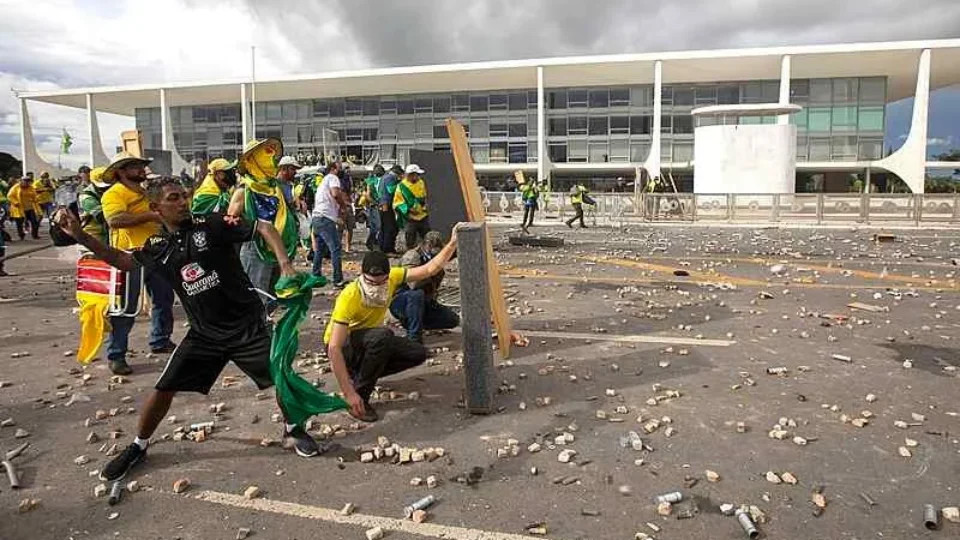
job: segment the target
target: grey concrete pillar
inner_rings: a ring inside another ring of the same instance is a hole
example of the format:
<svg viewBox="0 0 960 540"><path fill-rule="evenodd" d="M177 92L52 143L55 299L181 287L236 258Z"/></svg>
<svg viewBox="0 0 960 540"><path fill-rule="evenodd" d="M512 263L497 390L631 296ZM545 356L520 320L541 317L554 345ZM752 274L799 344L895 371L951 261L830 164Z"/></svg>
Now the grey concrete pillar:
<svg viewBox="0 0 960 540"><path fill-rule="evenodd" d="M495 372L492 348L491 310L488 292L487 265L496 263L486 260L485 244L487 240L486 223L463 224L458 231L458 251L461 305L461 322L463 345L465 384L465 407L470 414L488 414L494 411L493 401L495 390Z"/></svg>

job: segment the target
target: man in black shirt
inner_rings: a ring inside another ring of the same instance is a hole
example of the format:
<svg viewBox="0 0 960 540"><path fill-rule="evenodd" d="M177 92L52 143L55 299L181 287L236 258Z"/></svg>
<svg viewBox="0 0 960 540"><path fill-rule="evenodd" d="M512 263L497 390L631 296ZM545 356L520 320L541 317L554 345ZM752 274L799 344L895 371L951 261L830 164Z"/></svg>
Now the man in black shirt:
<svg viewBox="0 0 960 540"><path fill-rule="evenodd" d="M181 391L207 394L228 362L232 361L263 390L273 385L270 369L271 336L265 322L264 308L242 266L235 246L253 239L254 234L259 233L278 258L282 275L295 275L278 232L267 222L247 223L240 218L213 213L199 218L192 217L186 193L178 183L169 179L159 179L149 184L147 190L151 208L159 214L164 224L164 231L149 238L141 249L129 253L109 247L83 231L75 216L68 212L59 212L57 218L58 226L94 253L96 257L121 270L128 271L139 266L158 274L170 284L182 302L190 323L190 329L170 358L141 414L136 440L100 472L104 481L117 481L145 457L149 439L170 408L174 395ZM309 457L320 453L320 448L301 426L285 424L284 437L300 456Z"/></svg>

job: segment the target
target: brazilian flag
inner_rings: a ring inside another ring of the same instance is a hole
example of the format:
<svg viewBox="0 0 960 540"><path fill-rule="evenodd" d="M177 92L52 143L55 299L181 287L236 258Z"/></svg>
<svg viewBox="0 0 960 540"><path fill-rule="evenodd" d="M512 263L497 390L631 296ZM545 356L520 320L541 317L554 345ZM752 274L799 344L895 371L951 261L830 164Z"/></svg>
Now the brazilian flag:
<svg viewBox="0 0 960 540"><path fill-rule="evenodd" d="M288 257L294 259L299 240L299 222L288 208L277 180L273 178L257 180L248 175L244 177L245 219L254 222L258 220L271 222L279 233L286 249ZM261 236L257 235L254 240L258 255L260 259L271 264L277 264L276 258Z"/></svg>
<svg viewBox="0 0 960 540"><path fill-rule="evenodd" d="M191 205L191 211L194 216L203 216L213 213L226 213L230 199L230 194L228 190L223 190L216 184L212 175L207 175L194 194Z"/></svg>

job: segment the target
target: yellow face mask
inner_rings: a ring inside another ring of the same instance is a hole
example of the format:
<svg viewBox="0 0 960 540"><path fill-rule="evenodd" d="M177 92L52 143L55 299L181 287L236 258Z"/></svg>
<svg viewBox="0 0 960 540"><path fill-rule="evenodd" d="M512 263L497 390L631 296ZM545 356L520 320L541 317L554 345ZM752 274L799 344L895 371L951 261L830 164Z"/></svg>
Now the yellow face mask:
<svg viewBox="0 0 960 540"><path fill-rule="evenodd" d="M271 146L265 145L243 158L243 163L248 175L259 181L276 177L278 170L276 163L275 149Z"/></svg>

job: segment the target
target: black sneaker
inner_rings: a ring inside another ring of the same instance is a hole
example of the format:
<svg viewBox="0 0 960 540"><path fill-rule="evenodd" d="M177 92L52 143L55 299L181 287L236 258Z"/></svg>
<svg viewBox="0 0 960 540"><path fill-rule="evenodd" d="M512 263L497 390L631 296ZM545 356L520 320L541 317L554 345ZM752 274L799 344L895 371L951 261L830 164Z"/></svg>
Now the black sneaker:
<svg viewBox="0 0 960 540"><path fill-rule="evenodd" d="M132 442L122 453L110 461L101 471L100 476L100 480L110 482L122 479L127 475L129 471L143 460L146 456L146 449L143 449L138 445Z"/></svg>
<svg viewBox="0 0 960 540"><path fill-rule="evenodd" d="M118 375L129 375L133 373L132 369L125 360L122 359L118 360L111 360L109 363L109 368L112 373Z"/></svg>
<svg viewBox="0 0 960 540"><path fill-rule="evenodd" d="M175 351L177 345L171 341L168 341L167 343L158 347L152 347L151 352L155 354L169 354Z"/></svg>
<svg viewBox="0 0 960 540"><path fill-rule="evenodd" d="M284 430L283 436L285 445L292 443L292 447L299 456L304 457L313 457L321 454L321 449L316 440L305 431L301 426L297 426L291 431Z"/></svg>

